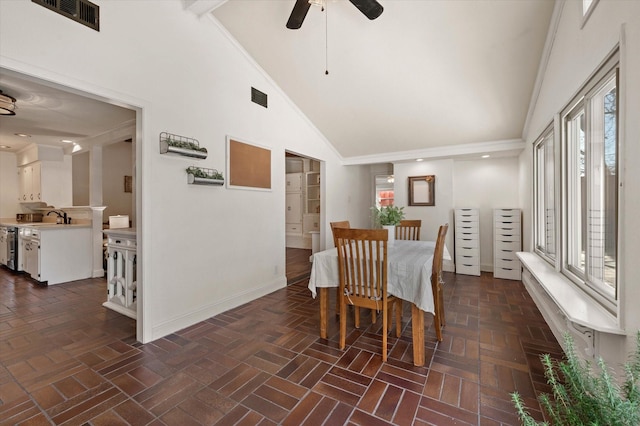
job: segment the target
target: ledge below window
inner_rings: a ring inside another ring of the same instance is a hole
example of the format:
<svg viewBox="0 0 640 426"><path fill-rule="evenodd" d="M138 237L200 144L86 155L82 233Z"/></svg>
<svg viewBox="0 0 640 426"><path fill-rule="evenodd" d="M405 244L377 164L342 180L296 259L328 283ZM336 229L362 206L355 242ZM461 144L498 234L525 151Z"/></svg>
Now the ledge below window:
<svg viewBox="0 0 640 426"><path fill-rule="evenodd" d="M559 273L550 265L535 254L526 252L518 252L517 256L521 261L524 268L530 272L537 282L546 292L566 317L572 323L600 332L619 335L626 335L625 331L620 328L616 318L591 298L575 286L576 285Z"/></svg>

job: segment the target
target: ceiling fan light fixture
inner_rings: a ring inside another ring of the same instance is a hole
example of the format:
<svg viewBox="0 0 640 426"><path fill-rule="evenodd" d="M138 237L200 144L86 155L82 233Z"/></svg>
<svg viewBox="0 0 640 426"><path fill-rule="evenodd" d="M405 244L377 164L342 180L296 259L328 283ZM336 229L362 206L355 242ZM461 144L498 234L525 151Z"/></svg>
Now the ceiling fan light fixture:
<svg viewBox="0 0 640 426"><path fill-rule="evenodd" d="M16 99L11 96L4 94L0 89L0 115L11 116L15 115L16 104Z"/></svg>

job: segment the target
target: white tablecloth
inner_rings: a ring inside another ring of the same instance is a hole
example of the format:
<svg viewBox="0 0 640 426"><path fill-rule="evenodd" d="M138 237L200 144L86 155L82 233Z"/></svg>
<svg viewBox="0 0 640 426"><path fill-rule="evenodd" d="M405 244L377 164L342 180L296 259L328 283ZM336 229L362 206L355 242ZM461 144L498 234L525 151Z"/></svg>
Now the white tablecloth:
<svg viewBox="0 0 640 426"><path fill-rule="evenodd" d="M431 286L431 274L435 241L416 241L396 240L393 245L388 246L388 260L389 264L388 277L388 293L407 301L414 303L417 307L426 312L434 313L434 304ZM316 288L323 287L339 287L338 261L337 248L332 248L313 255L313 262L308 287L315 299L316 295ZM445 247L444 259L451 259Z"/></svg>

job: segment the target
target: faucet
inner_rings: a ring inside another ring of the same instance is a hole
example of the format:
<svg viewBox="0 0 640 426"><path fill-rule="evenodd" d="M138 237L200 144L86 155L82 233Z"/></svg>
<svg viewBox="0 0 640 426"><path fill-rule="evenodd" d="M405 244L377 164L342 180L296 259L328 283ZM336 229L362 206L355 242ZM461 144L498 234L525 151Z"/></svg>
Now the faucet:
<svg viewBox="0 0 640 426"><path fill-rule="evenodd" d="M63 211L60 213L61 212L54 210L52 210L47 213L47 216L52 213L55 213L58 217L63 219L63 223L66 224L68 224L68 220L67 213Z"/></svg>

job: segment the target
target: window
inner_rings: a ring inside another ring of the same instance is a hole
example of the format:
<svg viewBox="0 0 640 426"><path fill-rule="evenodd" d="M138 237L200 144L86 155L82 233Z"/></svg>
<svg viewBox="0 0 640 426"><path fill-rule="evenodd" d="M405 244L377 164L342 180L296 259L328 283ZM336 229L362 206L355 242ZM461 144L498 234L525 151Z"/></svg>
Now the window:
<svg viewBox="0 0 640 426"><path fill-rule="evenodd" d="M564 178L563 187L565 207L563 214L563 222L566 228L565 237L565 259L562 271L580 284L584 285L602 295L609 301L614 301L617 295L617 255L618 149L617 54L614 63L598 73L583 90L577 99L563 115Z"/></svg>
<svg viewBox="0 0 640 426"><path fill-rule="evenodd" d="M553 127L547 129L543 135L534 143L534 183L535 187L534 208L534 225L535 247L537 252L549 261L553 263L556 258L556 227L555 223L556 219L555 198L555 175L554 146Z"/></svg>
<svg viewBox="0 0 640 426"><path fill-rule="evenodd" d="M581 27L582 29L593 12L599 0L582 0L582 13L583 18L582 20Z"/></svg>

